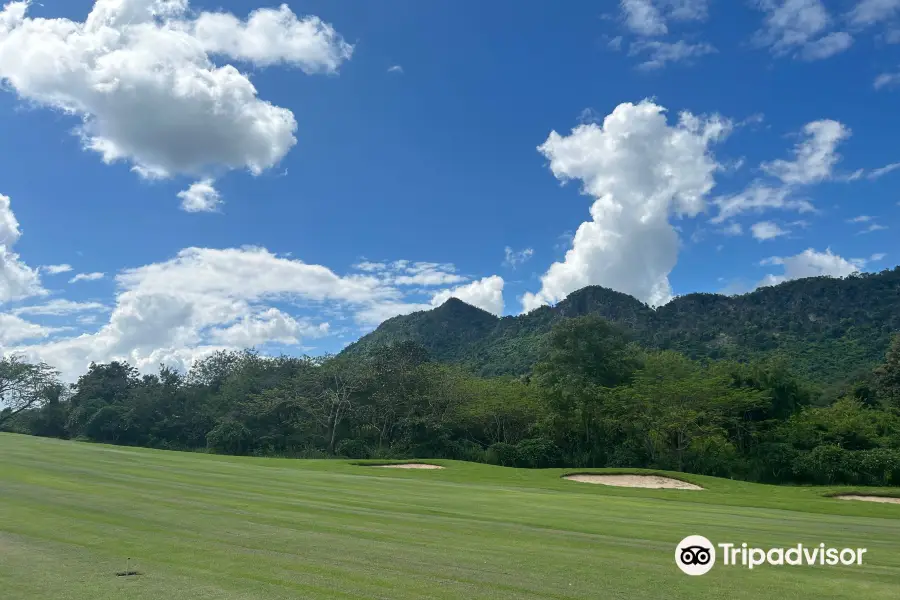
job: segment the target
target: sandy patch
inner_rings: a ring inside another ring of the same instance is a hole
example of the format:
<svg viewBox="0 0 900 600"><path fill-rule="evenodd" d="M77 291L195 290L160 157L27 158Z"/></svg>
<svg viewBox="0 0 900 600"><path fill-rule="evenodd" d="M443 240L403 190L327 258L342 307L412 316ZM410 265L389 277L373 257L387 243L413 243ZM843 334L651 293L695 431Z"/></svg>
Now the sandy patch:
<svg viewBox="0 0 900 600"><path fill-rule="evenodd" d="M370 466L385 468L410 469L443 469L444 467L438 465L419 463L405 463L403 464L370 465Z"/></svg>
<svg viewBox="0 0 900 600"><path fill-rule="evenodd" d="M842 495L834 496L834 498L845 500L857 500L882 503L887 503L900 504L900 497L889 497L865 495L846 494Z"/></svg>
<svg viewBox="0 0 900 600"><path fill-rule="evenodd" d="M665 477L652 475L605 475L577 474L563 477L572 481L621 487L664 489L702 490L702 487L683 481Z"/></svg>

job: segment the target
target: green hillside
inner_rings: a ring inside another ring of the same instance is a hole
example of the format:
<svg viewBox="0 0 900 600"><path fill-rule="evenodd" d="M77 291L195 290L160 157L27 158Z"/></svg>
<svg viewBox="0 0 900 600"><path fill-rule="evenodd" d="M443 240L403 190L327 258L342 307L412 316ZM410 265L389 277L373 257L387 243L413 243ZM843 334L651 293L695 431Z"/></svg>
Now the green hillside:
<svg viewBox="0 0 900 600"><path fill-rule="evenodd" d="M840 381L882 359L892 332L900 330L900 267L875 274L862 274L841 278L817 277L791 281L738 296L699 293L682 296L655 310L630 296L597 286L583 288L552 307L543 307L521 316L499 318L454 299L435 309L392 318L343 351L350 356L379 345L408 340L422 344L436 360L461 363L483 376L527 373L543 355L545 337L554 323L569 317L597 315L624 326L643 347L678 350L695 359L748 358L775 353L786 355L798 373L823 382Z"/></svg>

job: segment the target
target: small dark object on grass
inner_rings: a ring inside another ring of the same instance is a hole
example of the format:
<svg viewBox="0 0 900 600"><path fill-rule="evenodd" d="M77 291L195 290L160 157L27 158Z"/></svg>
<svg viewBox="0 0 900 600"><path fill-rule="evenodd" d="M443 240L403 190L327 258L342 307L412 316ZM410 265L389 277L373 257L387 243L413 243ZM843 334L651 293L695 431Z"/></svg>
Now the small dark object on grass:
<svg viewBox="0 0 900 600"><path fill-rule="evenodd" d="M116 575L118 577L133 576L140 575L139 571L131 570L130 565L130 556L126 561L126 570L117 572Z"/></svg>

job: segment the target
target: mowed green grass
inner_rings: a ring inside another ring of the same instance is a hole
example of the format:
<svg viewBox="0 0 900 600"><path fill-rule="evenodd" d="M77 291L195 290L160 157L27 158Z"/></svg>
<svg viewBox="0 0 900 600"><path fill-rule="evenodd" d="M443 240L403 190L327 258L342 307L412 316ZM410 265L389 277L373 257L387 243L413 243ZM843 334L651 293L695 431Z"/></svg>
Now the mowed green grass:
<svg viewBox="0 0 900 600"><path fill-rule="evenodd" d="M774 487L695 476L681 476L708 489L701 491L619 489L560 480L561 470L522 470L446 461L442 471L406 471L359 466L348 462L228 457L127 448L0 434L0 597L7 599L129 599L432 598L462 599L597 598L735 598L896 599L900 594L900 506L844 501L822 497L839 489ZM703 535L715 542L741 542L764 547L804 544L869 548L862 567L716 567L702 578L683 575L674 564L674 545L689 534ZM125 569L127 556L142 576L116 577L115 572Z"/></svg>

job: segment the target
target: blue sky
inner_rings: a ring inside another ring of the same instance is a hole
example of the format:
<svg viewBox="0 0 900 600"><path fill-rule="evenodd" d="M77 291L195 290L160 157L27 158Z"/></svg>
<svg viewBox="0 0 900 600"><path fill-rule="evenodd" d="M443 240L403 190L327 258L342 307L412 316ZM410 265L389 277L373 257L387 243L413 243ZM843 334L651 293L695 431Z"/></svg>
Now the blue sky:
<svg viewBox="0 0 900 600"><path fill-rule="evenodd" d="M390 316L437 305L452 294L498 314L517 314L591 284L609 286L654 304L694 291L737 293L796 277L891 268L896 260L900 113L900 0L725 2L721 0L636 0L564 3L454 0L263 4L256 0L210 3L182 0L46 1L7 4L0 16L0 236L0 346L76 373L92 360L126 359L148 370L163 362L186 368L193 359L216 349L254 344L269 352L333 352Z"/></svg>

